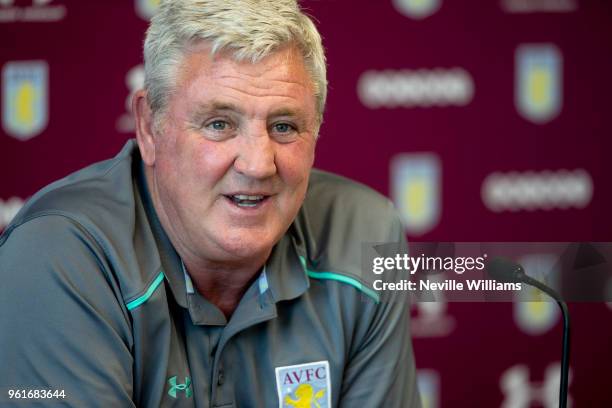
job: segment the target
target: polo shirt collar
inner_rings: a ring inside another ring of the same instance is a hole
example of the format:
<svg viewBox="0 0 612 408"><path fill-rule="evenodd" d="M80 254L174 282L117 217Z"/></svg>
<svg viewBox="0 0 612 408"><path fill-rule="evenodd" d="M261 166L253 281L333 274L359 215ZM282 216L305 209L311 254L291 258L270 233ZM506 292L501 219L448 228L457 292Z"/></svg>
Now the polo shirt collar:
<svg viewBox="0 0 612 408"><path fill-rule="evenodd" d="M269 290L273 301L277 302L296 298L303 294L310 286L309 279L301 263L297 245L290 229L283 236L279 242L275 245L269 258L266 264L266 272Z"/></svg>
<svg viewBox="0 0 612 408"><path fill-rule="evenodd" d="M182 307L187 308L186 284L182 269L181 260L160 222L153 204L149 189L147 183L144 170L144 164L139 156L138 165L137 176L139 191L147 218L156 242L161 264L162 271L170 286L173 295L177 303Z"/></svg>

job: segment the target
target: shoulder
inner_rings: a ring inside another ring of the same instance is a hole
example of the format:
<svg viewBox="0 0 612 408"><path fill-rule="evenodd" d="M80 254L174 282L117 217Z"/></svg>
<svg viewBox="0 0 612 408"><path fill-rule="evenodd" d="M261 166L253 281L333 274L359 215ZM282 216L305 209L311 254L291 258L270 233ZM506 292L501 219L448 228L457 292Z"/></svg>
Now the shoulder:
<svg viewBox="0 0 612 408"><path fill-rule="evenodd" d="M65 270L86 275L95 280L94 274L116 284L127 299L139 293L159 268L159 255L138 195L134 171L135 165L139 163L136 143L129 141L118 155L112 159L93 164L47 186L35 194L15 217L0 236L2 262L17 262L23 265L30 261L25 259L34 252L42 264L54 262L57 268L46 268L53 273ZM79 262L83 263L82 268L77 267ZM27 273L23 266L19 270Z"/></svg>
<svg viewBox="0 0 612 408"><path fill-rule="evenodd" d="M344 286L352 286L373 299L378 298L371 289L373 276L363 264L364 250L373 245L383 243L405 243L402 227L397 214L390 200L365 185L334 174L313 169L306 198L294 225L298 246L302 248L303 261L310 278L338 282Z"/></svg>
<svg viewBox="0 0 612 408"><path fill-rule="evenodd" d="M387 239L389 234L397 232L388 229L398 226L399 219L391 201L366 185L335 174L318 170L312 170L309 186L303 208L304 215L311 223L311 227L316 229L325 226L338 230L350 229L355 239L368 239L374 241Z"/></svg>
<svg viewBox="0 0 612 408"><path fill-rule="evenodd" d="M7 231L32 219L51 214L60 214L86 227L93 225L104 225L108 220L127 215L129 209L133 209L132 155L137 148L131 140L124 147L120 153L114 158L93 164L52 183L38 191L24 206L9 225Z"/></svg>

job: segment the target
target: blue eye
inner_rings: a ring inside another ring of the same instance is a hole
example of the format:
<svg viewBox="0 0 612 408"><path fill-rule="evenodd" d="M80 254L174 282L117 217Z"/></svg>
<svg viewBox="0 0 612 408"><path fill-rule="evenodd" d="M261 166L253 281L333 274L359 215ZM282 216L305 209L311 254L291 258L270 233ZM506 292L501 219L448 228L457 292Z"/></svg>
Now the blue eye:
<svg viewBox="0 0 612 408"><path fill-rule="evenodd" d="M282 133L286 133L292 130L293 128L292 126L286 123L279 123L274 125L274 128L277 132Z"/></svg>
<svg viewBox="0 0 612 408"><path fill-rule="evenodd" d="M228 126L227 122L219 120L217 120L212 122L207 126L210 126L213 130L220 131L226 130L227 126Z"/></svg>

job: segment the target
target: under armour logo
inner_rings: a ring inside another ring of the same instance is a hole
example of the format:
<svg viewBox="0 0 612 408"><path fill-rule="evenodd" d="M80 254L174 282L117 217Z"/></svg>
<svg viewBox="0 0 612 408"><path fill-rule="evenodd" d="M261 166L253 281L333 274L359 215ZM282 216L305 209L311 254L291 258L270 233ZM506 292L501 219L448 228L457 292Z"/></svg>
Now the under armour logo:
<svg viewBox="0 0 612 408"><path fill-rule="evenodd" d="M177 384L177 377L173 376L168 379L168 384L170 385L170 389L167 394L174 398L177 398L177 391L185 391L185 397L188 398L192 397L193 393L191 385L191 380L189 377L185 377L185 383L181 384Z"/></svg>
<svg viewBox="0 0 612 408"><path fill-rule="evenodd" d="M502 408L527 408L531 406L531 402L539 403L546 408L552 408L558 406L561 367L559 363L555 363L548 366L545 373L543 383L529 383L530 374L529 369L526 365L516 365L506 370L502 375L500 381L501 390L505 394L505 398L502 404ZM572 400L568 394L568 406L570 408ZM568 381L571 383L572 376L570 370Z"/></svg>

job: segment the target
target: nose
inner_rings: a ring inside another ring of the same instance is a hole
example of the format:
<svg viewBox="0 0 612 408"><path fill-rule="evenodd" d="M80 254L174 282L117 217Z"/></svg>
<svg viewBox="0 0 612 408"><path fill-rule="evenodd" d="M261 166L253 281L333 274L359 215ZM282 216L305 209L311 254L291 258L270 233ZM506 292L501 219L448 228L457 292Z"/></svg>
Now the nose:
<svg viewBox="0 0 612 408"><path fill-rule="evenodd" d="M249 133L240 135L238 154L234 162L234 169L239 173L250 178L263 179L273 176L277 170L275 160L275 148L273 140L268 135L267 129L263 125L263 128L250 129Z"/></svg>

